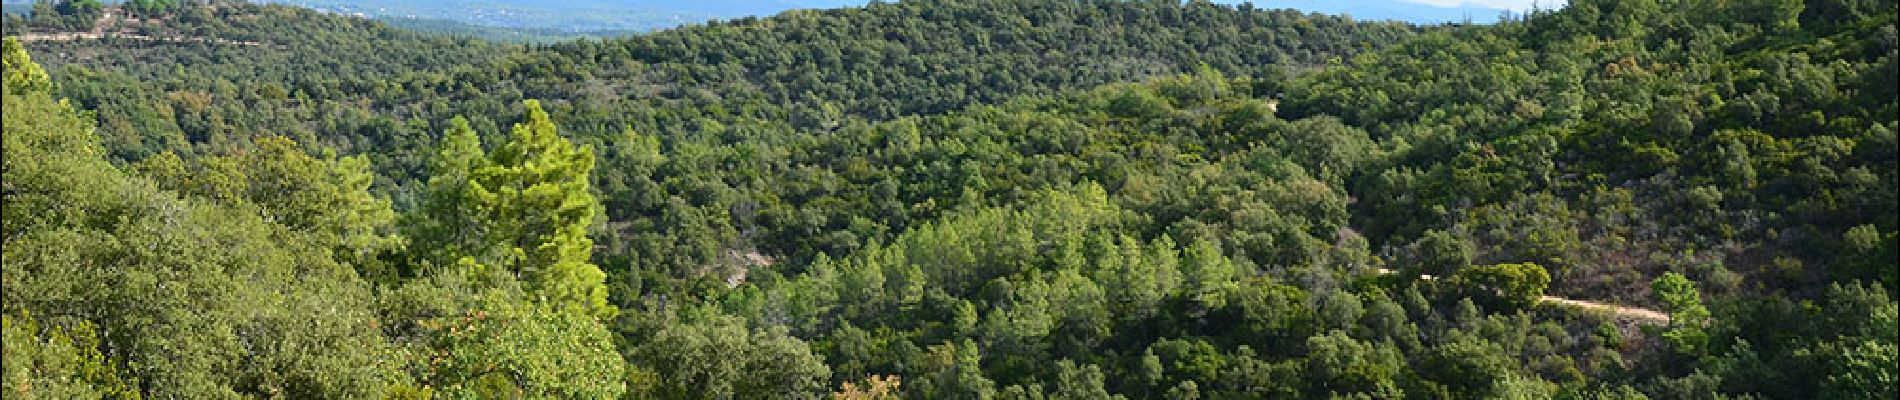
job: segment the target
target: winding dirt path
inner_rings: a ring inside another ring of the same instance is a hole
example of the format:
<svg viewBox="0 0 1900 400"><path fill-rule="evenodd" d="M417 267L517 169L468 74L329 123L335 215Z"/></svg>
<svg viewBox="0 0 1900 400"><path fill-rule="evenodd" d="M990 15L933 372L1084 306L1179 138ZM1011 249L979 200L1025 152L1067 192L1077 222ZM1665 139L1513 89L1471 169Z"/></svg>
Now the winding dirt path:
<svg viewBox="0 0 1900 400"><path fill-rule="evenodd" d="M1640 323L1660 326L1669 324L1671 320L1670 316L1665 313L1649 309L1634 307L1627 307L1593 301L1570 299L1547 295L1540 297L1540 301L1559 304L1589 310L1609 312L1618 317L1628 319ZM1388 269L1380 268L1374 270L1381 275L1388 275L1396 272ZM1424 275L1421 279L1430 280L1436 280L1436 276Z"/></svg>
<svg viewBox="0 0 1900 400"><path fill-rule="evenodd" d="M1634 307L1624 307L1591 301L1567 299L1553 296L1541 296L1540 301L1562 304L1586 309L1611 311L1616 316L1627 318L1641 322L1646 322L1658 325L1666 325L1670 323L1671 319L1667 314L1653 310Z"/></svg>

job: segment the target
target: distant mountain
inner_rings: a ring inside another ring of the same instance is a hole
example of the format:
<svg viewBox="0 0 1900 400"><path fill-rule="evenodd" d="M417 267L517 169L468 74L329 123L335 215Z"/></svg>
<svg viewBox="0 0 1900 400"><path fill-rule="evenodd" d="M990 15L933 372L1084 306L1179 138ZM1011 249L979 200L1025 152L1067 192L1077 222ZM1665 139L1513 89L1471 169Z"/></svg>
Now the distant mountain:
<svg viewBox="0 0 1900 400"><path fill-rule="evenodd" d="M839 0L707 0L703 1L611 0L556 2L529 0L260 0L264 2L302 6L328 12L382 19L446 20L481 26L579 33L606 31L640 31L668 28L710 20L772 14L797 8L832 8L863 4L863 1Z"/></svg>
<svg viewBox="0 0 1900 400"><path fill-rule="evenodd" d="M562 32L583 36L603 33L663 29L715 19L773 15L786 10L832 8L864 5L867 0L712 0L690 1L646 0L604 0L551 2L531 0L260 0L269 2L302 6L329 12L395 21L398 26L440 25L442 20L477 26L532 30L541 33L538 37L558 37ZM1349 15L1360 20L1395 20L1423 24L1470 21L1480 23L1494 22L1506 9L1472 5L1445 7L1398 0L1261 0L1254 2L1256 8L1288 8L1311 12ZM1215 0L1216 3L1239 4L1243 1Z"/></svg>
<svg viewBox="0 0 1900 400"><path fill-rule="evenodd" d="M1397 0L1260 0L1252 2L1257 8L1288 8L1311 12L1348 15L1358 20L1394 20L1420 24L1453 23L1462 22L1487 23L1496 22L1499 17L1513 10L1469 4L1453 7L1448 7ZM1219 3L1238 4L1242 1L1215 1Z"/></svg>
<svg viewBox="0 0 1900 400"><path fill-rule="evenodd" d="M593 0L553 2L534 0L256 0L262 2L295 5L334 13L380 19L405 27L421 27L425 30L465 33L488 38L526 38L530 41L617 34L669 28L716 19L771 15L791 9L820 9L864 5L868 0L712 0L690 1L652 0ZM1252 2L1256 8L1288 8L1311 12L1348 15L1361 20L1394 20L1422 24L1466 22L1484 23L1495 22L1507 9L1469 4L1453 7L1440 6L1404 0L1257 0ZM7 13L23 13L30 10L31 0L0 0ZM506 28L511 30L498 33L473 31L482 27ZM1222 4L1242 4L1240 0L1212 0ZM452 22L470 26L446 29ZM513 30L529 30L531 34Z"/></svg>
<svg viewBox="0 0 1900 400"><path fill-rule="evenodd" d="M31 3L2 2L4 3L0 3L0 13L11 14L30 14L32 6Z"/></svg>

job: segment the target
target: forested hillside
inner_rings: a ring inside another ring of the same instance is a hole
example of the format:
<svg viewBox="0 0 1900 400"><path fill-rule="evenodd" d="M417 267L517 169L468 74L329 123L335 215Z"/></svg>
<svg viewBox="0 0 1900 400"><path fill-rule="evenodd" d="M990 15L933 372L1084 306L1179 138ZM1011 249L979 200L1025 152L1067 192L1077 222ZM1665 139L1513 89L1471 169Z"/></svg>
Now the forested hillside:
<svg viewBox="0 0 1900 400"><path fill-rule="evenodd" d="M797 188L767 177L806 176L846 190L866 189L813 173L790 153L823 133L906 115L933 114L1014 97L1074 91L1106 83L1185 72L1203 64L1229 73L1271 75L1275 66L1312 66L1406 36L1416 29L1404 25L1356 23L1283 11L1241 11L1209 5L1177 6L1164 3L937 2L794 14L604 42L581 42L528 49L470 43L463 47L396 31L353 28L366 22L282 7L230 6L214 10L229 15L253 9L263 17L239 19L256 29L199 30L205 37L254 39L264 46L210 46L191 52L134 41L79 41L35 43L63 60L46 61L55 75L73 77L61 94L100 111L100 133L110 154L129 163L169 151L185 158L232 151L261 136L288 136L315 153L325 147L370 158L399 209L416 205L431 148L453 117L466 116L478 132L494 132L520 116L519 101L540 98L576 141L596 145L608 167L596 175L610 227L637 230L605 240L612 265L671 272L722 264L727 250L754 250L808 262L815 248L843 249L902 231L902 222L933 216L877 216L841 211L829 202L864 202L864 197L787 193ZM701 168L662 175L613 150L636 143L629 134L663 138L672 156L704 157ZM898 223L887 227L851 226L853 216ZM332 34L303 32L324 26L342 26ZM679 214L706 215L709 221L681 221ZM85 67L84 73L58 74L67 65ZM764 234L793 241L759 241Z"/></svg>
<svg viewBox="0 0 1900 400"><path fill-rule="evenodd" d="M1892 398L1900 387L1900 121L1894 1L1584 1L1492 25L1421 27L1206 3L1022 0L928 0L734 20L617 39L523 46L411 33L367 21L280 6L154 3L136 10L69 6L8 22L5 55L4 388L7 398L143 397L976 398ZM45 40L102 20L122 36Z"/></svg>

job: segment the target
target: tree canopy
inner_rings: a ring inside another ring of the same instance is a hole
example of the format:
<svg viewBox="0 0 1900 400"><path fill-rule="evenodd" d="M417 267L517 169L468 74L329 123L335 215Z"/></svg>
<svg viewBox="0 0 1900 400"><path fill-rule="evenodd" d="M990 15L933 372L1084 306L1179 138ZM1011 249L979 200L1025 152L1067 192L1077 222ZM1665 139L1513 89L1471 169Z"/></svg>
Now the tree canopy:
<svg viewBox="0 0 1900 400"><path fill-rule="evenodd" d="M401 30L372 21L284 6L218 1L44 2L51 12L6 20L7 34L88 30L99 12L131 10L142 18L110 21L115 37L4 43L4 175L0 181L0 315L5 347L0 389L9 398L1159 398L1887 398L1900 383L1900 259L1900 50L1894 1L1575 1L1484 25L1418 26L1201 2L926 0L785 13L606 39L523 46Z"/></svg>

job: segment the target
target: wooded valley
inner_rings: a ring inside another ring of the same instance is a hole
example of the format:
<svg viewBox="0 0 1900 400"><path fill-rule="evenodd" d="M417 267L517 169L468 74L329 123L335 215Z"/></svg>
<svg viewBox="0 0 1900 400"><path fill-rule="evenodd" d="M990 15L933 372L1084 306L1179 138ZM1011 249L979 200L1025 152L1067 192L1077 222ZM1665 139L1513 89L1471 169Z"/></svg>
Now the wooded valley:
<svg viewBox="0 0 1900 400"><path fill-rule="evenodd" d="M44 1L33 15L5 17L0 290L4 398L594 398L1077 399L1152 398L1871 399L1900 397L1900 39L1893 0L1585 0L1483 24L1415 25L1201 1L913 0L737 19L602 39L524 45L401 28L297 7L216 0Z"/></svg>

